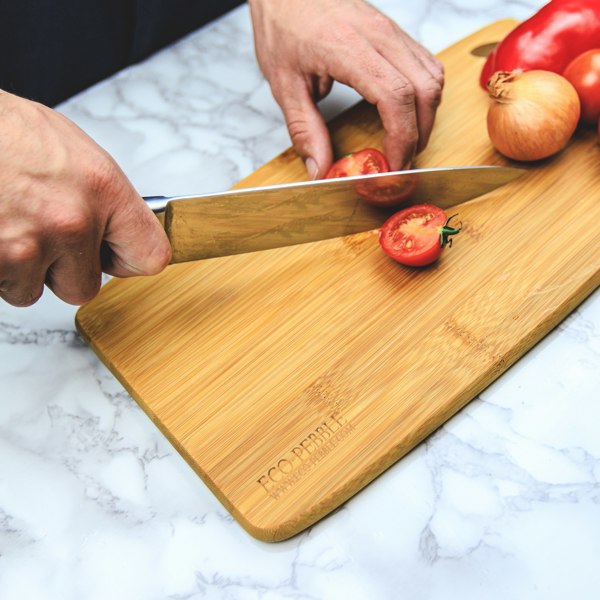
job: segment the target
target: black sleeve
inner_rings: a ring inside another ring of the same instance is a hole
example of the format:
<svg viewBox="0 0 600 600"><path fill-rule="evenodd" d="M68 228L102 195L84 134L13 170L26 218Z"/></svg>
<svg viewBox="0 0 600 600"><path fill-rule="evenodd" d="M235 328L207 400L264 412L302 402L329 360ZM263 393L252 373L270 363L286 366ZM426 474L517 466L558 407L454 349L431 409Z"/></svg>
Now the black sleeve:
<svg viewBox="0 0 600 600"><path fill-rule="evenodd" d="M159 49L240 4L241 0L204 1L200 0L0 0L0 88L52 106Z"/></svg>

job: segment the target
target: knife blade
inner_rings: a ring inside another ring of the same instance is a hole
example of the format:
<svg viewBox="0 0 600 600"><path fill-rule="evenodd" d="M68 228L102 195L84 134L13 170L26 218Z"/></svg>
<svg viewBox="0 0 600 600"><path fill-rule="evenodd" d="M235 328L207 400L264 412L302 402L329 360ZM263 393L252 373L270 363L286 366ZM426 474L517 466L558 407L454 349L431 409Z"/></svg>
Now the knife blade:
<svg viewBox="0 0 600 600"><path fill-rule="evenodd" d="M399 206L428 202L445 209L487 193L523 175L527 171L521 168L492 166L474 166L419 169L231 190L216 193L191 196L148 196L143 199L155 213L164 212L164 226L172 247L172 263L224 256L269 249L334 238L379 228L390 215L399 210ZM366 203L364 197L388 199L392 196L398 205L392 208L382 208Z"/></svg>

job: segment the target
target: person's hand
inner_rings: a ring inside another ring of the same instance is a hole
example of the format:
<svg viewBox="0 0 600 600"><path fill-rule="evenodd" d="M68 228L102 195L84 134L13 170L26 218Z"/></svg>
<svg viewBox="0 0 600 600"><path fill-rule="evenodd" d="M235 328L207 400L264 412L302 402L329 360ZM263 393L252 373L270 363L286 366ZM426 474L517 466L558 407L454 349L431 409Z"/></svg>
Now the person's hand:
<svg viewBox="0 0 600 600"><path fill-rule="evenodd" d="M430 136L444 81L442 65L435 57L376 9L362 0L249 0L258 62L271 87L275 99L282 109L293 145L304 160L310 176L315 179L324 176L332 161L331 145L328 130L315 103L329 93L333 80L349 85L378 109L385 131L384 150L392 169L408 168L415 154L424 148Z"/></svg>
<svg viewBox="0 0 600 600"><path fill-rule="evenodd" d="M170 245L162 227L111 157L73 123L55 111L36 103L0 91L0 297L15 306L29 306L40 298L45 284L67 303L81 304L91 299L101 287L101 271L118 276L153 274L163 269L170 260Z"/></svg>

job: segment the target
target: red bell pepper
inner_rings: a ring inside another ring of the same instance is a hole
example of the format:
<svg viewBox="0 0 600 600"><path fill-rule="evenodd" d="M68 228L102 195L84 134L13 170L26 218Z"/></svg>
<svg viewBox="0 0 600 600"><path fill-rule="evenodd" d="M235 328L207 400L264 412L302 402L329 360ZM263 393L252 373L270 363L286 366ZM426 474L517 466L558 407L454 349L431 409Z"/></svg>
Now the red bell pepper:
<svg viewBox="0 0 600 600"><path fill-rule="evenodd" d="M480 77L480 84L485 90L490 77L497 71L503 71L541 69L555 72L560 74L572 59L587 50L600 47L600 0L552 0L530 18L520 24L501 41L487 58Z"/></svg>

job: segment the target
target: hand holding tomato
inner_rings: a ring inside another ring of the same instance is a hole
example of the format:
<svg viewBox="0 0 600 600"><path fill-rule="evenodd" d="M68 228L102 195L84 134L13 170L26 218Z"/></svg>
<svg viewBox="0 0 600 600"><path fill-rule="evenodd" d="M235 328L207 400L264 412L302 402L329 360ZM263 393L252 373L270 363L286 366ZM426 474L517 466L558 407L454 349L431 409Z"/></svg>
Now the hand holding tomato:
<svg viewBox="0 0 600 600"><path fill-rule="evenodd" d="M170 246L164 230L111 157L69 120L47 107L0 91L0 216L0 297L14 306L28 306L37 301L46 285L67 303L80 304L91 299L100 287L102 271L119 276L150 274L160 271L170 260Z"/></svg>
<svg viewBox="0 0 600 600"><path fill-rule="evenodd" d="M393 170L407 168L416 152L424 148L430 136L443 85L443 70L440 62L394 23L369 4L360 0L249 0L253 24L258 61L284 114L293 144L306 163L311 178L322 178L332 164L332 150L328 129L315 103L328 94L334 80L351 86L369 102L377 106L385 131L384 152Z"/></svg>

